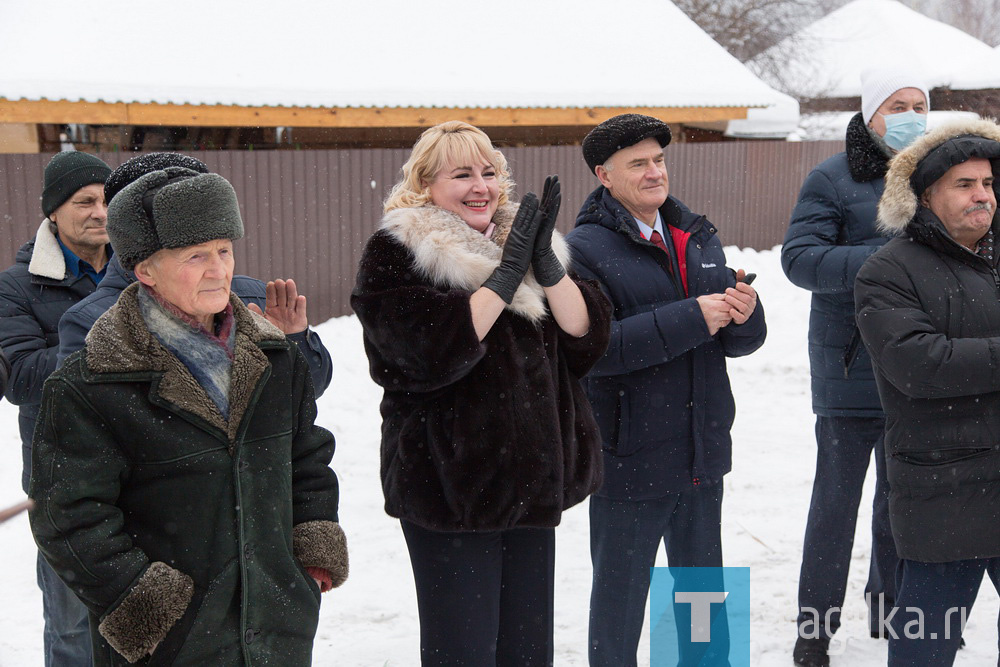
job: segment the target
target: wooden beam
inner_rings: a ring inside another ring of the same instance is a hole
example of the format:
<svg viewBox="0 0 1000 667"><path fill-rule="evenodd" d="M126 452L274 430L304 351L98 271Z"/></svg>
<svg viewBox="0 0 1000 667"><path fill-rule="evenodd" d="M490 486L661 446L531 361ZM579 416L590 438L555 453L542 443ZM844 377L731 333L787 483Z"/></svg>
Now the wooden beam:
<svg viewBox="0 0 1000 667"><path fill-rule="evenodd" d="M128 124L127 105L122 103L111 104L103 102L92 103L88 102L8 100L0 97L0 123L70 123L93 124Z"/></svg>
<svg viewBox="0 0 1000 667"><path fill-rule="evenodd" d="M583 108L429 108L425 107L373 108L246 107L214 105L173 105L157 104L49 101L13 101L0 98L0 123L63 123L137 125L243 127L314 127L349 128L428 127L447 120L462 120L478 126L592 126L620 113L639 113L653 116L670 123L721 121L746 117L747 107L605 107Z"/></svg>

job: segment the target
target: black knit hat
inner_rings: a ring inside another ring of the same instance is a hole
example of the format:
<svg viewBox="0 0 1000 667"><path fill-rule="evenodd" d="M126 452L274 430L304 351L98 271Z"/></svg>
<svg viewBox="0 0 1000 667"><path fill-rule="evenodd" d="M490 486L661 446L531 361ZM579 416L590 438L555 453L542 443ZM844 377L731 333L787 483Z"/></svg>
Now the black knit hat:
<svg viewBox="0 0 1000 667"><path fill-rule="evenodd" d="M106 202L110 203L114 196L126 186L140 177L153 171L162 170L168 167L182 167L200 173L209 173L209 169L205 163L193 157L179 153L156 152L137 156L128 160L115 169L106 180L104 189Z"/></svg>
<svg viewBox="0 0 1000 667"><path fill-rule="evenodd" d="M596 173L596 167L605 163L614 153L651 137L657 139L661 148L669 144L671 139L671 132L668 125L656 118L639 114L621 114L603 122L591 130L584 139L582 145L584 157L591 170Z"/></svg>
<svg viewBox="0 0 1000 667"><path fill-rule="evenodd" d="M96 183L103 184L111 173L110 166L95 156L80 151L67 151L55 154L44 170L44 185L41 201L43 214L48 217L68 199L81 188Z"/></svg>
<svg viewBox="0 0 1000 667"><path fill-rule="evenodd" d="M176 167L169 167L164 170L153 171L140 177L119 191L109 206L107 228L114 251L123 267L129 270L161 249L186 247L221 239L237 240L243 236L244 231L235 190L227 180L216 174L201 174L192 170Z"/></svg>

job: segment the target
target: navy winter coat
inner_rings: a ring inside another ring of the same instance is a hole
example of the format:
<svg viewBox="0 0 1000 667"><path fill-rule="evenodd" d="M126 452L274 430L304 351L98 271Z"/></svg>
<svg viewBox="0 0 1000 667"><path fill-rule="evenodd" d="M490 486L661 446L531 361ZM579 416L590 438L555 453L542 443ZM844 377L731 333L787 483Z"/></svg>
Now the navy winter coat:
<svg viewBox="0 0 1000 667"><path fill-rule="evenodd" d="M19 427L22 443L23 467L22 485L26 493L30 475L30 448L44 382L55 369L58 345L57 328L60 318L69 307L91 294L96 288L94 281L86 275L75 277L66 269L65 260L55 234L55 226L46 219L33 239L19 248L15 264L0 274L0 344L11 366L5 396L11 403L19 406Z"/></svg>
<svg viewBox="0 0 1000 667"><path fill-rule="evenodd" d="M568 238L573 254L573 268L582 279L597 280L614 307L609 348L588 375L588 395L603 437L605 476L599 495L617 499L641 500L654 499L720 480L731 468L731 426L736 412L724 358L746 355L760 347L766 336L764 312L760 302L746 324L726 326L711 337L696 297L722 291L736 284L734 272L726 267L724 253L713 225L671 196L660 209L664 222L679 231L679 247L683 247L689 297L684 295L684 286L667 271L668 261L674 262L674 275L679 275L677 260L642 238L632 215L602 186L589 195Z"/></svg>
<svg viewBox="0 0 1000 667"><path fill-rule="evenodd" d="M847 127L846 152L834 156L815 167L804 182L794 209L781 254L782 268L791 282L813 293L809 329L809 348L814 413L822 416L879 417L883 415L869 355L861 341L855 318L854 285L860 267L887 239L875 230L876 208L883 191L888 159L872 138L858 113Z"/></svg>
<svg viewBox="0 0 1000 667"><path fill-rule="evenodd" d="M116 257L112 257L103 280L93 294L66 310L58 326L58 346L57 364L61 365L63 360L75 351L83 348L86 336L98 318L114 304L123 290L136 280L133 273L123 268ZM288 340L295 342L307 361L316 396L321 396L330 383L332 376L332 358L317 334L308 328L303 332L286 336ZM257 305L262 311L266 310L266 290L264 282L247 276L235 275L230 288L244 303Z"/></svg>

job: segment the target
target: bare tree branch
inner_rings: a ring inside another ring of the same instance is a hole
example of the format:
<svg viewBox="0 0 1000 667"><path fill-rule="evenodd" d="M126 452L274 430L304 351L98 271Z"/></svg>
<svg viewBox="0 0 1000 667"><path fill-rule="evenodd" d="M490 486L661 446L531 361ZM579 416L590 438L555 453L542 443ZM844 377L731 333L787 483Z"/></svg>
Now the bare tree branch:
<svg viewBox="0 0 1000 667"><path fill-rule="evenodd" d="M1000 0L952 0L947 3L943 3L938 7L939 19L964 31L991 46L1000 45Z"/></svg>
<svg viewBox="0 0 1000 667"><path fill-rule="evenodd" d="M798 28L822 15L820 3L827 0L698 0L676 0L675 4L702 28L740 61L745 62L794 33Z"/></svg>

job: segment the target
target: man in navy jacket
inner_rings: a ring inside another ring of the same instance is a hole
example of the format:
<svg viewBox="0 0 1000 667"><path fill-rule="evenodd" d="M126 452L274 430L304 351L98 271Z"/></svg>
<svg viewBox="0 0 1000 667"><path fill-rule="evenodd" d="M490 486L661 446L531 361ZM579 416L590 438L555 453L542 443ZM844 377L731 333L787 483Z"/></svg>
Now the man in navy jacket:
<svg viewBox="0 0 1000 667"><path fill-rule="evenodd" d="M96 156L74 151L56 153L45 168L41 208L45 216L34 238L19 248L14 265L0 272L0 345L11 366L5 396L11 403L19 406L19 422L23 460L22 486L27 493L30 474L32 437L40 406L43 383L56 368L57 328L60 317L69 307L91 294L104 277L112 253L105 227L107 212L102 185L112 169ZM36 576L42 593L44 624L44 664L70 667L89 666L92 660L87 611L44 559L38 556Z"/></svg>
<svg viewBox="0 0 1000 667"><path fill-rule="evenodd" d="M862 111L852 118L846 132L846 149L815 167L803 183L781 253L782 268L791 282L813 293L809 329L809 345L813 406L816 417L817 464L806 528L798 594L798 635L793 653L794 663L803 667L827 667L829 640L838 629L846 591L858 510L869 462L875 452L876 484L873 504L872 545L866 596L870 601L869 626L873 637L885 636L883 621L895 605L895 574L898 561L888 520L889 487L886 478L883 436L885 422L870 357L863 344L855 319L854 284L861 265L883 245L887 238L875 229L876 206L883 192L889 159L920 132L929 107L926 86L918 75L896 66L867 69L862 78Z"/></svg>
<svg viewBox="0 0 1000 667"><path fill-rule="evenodd" d="M750 354L764 342L766 331L763 311L743 272L729 270L714 226L670 195L662 148L671 140L668 125L648 116L626 113L599 124L583 141L584 158L602 184L586 199L568 240L573 251L574 269L581 277L598 281L615 308L609 349L588 376L588 394L602 433L605 469L603 487L591 498L591 550L594 569L590 621L590 665L634 666L655 552L662 539L671 567L722 567L721 526L722 478L731 468L731 426L736 412L724 358Z"/></svg>

